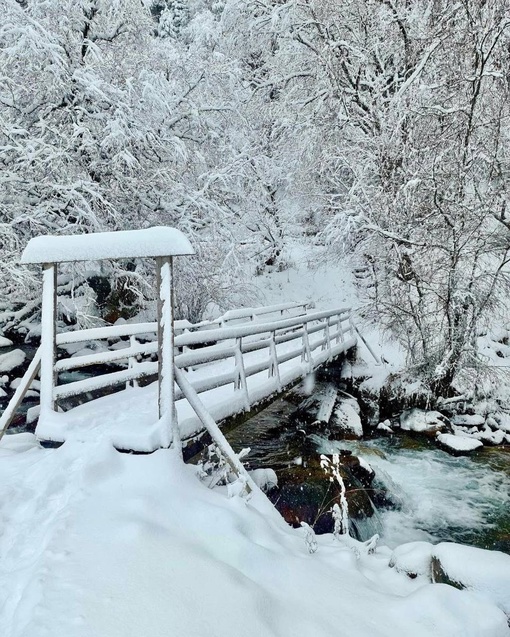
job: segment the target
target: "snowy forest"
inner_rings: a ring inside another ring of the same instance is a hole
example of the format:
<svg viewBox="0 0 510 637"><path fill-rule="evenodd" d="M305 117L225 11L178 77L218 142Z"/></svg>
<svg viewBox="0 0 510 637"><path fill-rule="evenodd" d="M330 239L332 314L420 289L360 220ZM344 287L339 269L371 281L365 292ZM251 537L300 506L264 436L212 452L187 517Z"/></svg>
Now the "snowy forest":
<svg viewBox="0 0 510 637"><path fill-rule="evenodd" d="M459 373L466 384L487 371L475 340L508 306L510 230L509 194L510 16L505 1L396 0L294 1L77 0L68 1L2 0L0 34L0 209L1 327L6 335L26 335L36 330L40 287L37 271L18 265L21 251L31 236L170 225L182 229L192 241L198 255L182 267L178 297L179 317L199 320L210 303L224 309L254 300L251 282L263 270L288 267L288 246L297 237L327 248L331 260L346 256L359 274L364 314L404 347L409 367L436 394L447 394ZM62 319L69 324L100 318L111 321L151 299L143 266L124 262L106 270L59 277Z"/></svg>
<svg viewBox="0 0 510 637"><path fill-rule="evenodd" d="M296 637L510 637L510 6L507 0L0 0L0 637Z"/></svg>

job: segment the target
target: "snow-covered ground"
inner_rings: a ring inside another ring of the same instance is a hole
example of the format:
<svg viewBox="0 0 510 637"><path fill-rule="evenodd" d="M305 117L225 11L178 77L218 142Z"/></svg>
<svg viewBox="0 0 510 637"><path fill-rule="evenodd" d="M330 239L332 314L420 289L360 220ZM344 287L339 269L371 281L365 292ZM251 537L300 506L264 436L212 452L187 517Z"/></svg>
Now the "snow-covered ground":
<svg viewBox="0 0 510 637"><path fill-rule="evenodd" d="M290 529L261 492L255 491L249 500L239 495L228 495L224 488L209 490L196 476L194 467L183 465L171 450L161 450L149 455L123 455L103 441L67 442L57 450L42 450L30 433L6 436L0 445L0 623L3 637L147 637L174 635L192 637L236 635L260 637L304 635L318 637L340 634L367 637L412 635L418 637L502 637L510 635L504 614L481 594L430 583L422 576L412 580L388 565L392 552L383 548L368 556L359 544L336 540L332 535L318 536L318 551L309 554L303 529Z"/></svg>

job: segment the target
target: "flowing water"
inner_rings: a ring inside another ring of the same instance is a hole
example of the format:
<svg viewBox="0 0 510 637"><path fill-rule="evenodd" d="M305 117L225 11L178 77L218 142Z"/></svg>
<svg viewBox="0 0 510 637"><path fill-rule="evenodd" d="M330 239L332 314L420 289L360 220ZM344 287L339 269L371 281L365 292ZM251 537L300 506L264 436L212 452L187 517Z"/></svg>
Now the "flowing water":
<svg viewBox="0 0 510 637"><path fill-rule="evenodd" d="M402 435L357 442L337 442L316 436L317 450L323 453L332 453L347 444L352 451L370 463L377 475L373 487L381 486L387 489L395 503L393 508L380 508L378 512L382 527L381 533L384 543L392 547L402 543L417 540L435 541L449 540L510 553L510 451L496 448L487 448L475 456L454 457L426 442L417 442L415 438Z"/></svg>
<svg viewBox="0 0 510 637"><path fill-rule="evenodd" d="M279 400L230 433L229 438L237 452L244 447L252 447L246 459L252 467L272 467L276 472L282 488L270 496L288 520L287 509L297 505L296 519L307 514L294 500L296 491L304 493L305 498L324 497L315 492L318 480L328 481L328 476L314 470L321 454L334 454L346 449L367 461L375 471L376 478L366 493L375 504L373 512L362 507L351 521L351 530L362 541L378 531L384 544L393 547L405 542L424 540L433 542L449 540L510 553L510 449L486 448L472 456L454 457L435 447L434 442L406 435L373 438L360 441L335 440L321 433L307 435L288 420L296 406L284 400ZM327 525L319 525L315 532L328 531Z"/></svg>

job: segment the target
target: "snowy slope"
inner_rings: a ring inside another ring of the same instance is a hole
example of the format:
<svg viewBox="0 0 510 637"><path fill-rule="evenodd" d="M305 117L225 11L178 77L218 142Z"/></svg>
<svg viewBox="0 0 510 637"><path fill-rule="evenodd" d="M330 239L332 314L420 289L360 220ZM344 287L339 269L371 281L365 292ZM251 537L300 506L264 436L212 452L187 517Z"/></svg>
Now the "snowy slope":
<svg viewBox="0 0 510 637"><path fill-rule="evenodd" d="M374 555L356 556L355 552L329 535L318 537L319 550L309 554L301 531L288 527L260 491L248 501L239 496L230 497L221 489L210 491L198 480L192 467L181 464L170 450L136 456L121 454L102 442L67 443L58 450L41 450L29 434L5 437L0 446L0 518L3 526L0 541L0 623L3 637L165 637L172 635L191 637L238 635L245 637L286 636L330 637L334 635L443 637L506 637L510 634L504 614L478 594L411 579L387 566L391 552L381 549Z"/></svg>

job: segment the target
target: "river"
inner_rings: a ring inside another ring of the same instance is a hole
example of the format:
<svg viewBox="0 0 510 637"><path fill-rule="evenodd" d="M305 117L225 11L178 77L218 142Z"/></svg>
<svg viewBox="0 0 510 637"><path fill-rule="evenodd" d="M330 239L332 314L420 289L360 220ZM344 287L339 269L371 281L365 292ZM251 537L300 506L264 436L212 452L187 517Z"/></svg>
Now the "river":
<svg viewBox="0 0 510 637"><path fill-rule="evenodd" d="M371 486L374 494L382 490L388 497L386 503L376 505L371 519L351 520L360 539L366 539L376 531L381 537L381 542L391 547L407 542L418 540L435 542L448 540L510 553L510 449L496 447L483 449L472 456L455 457L435 447L433 441L404 434L357 441L334 440L321 433L308 435L306 443L289 418L296 406L285 400L279 400L230 433L229 438L237 452L244 447L252 447L246 459L251 467L271 467L284 482L283 493L273 495L276 506L285 512L286 485L290 473L295 474L295 482L303 481L301 488L306 491L307 471L303 469L302 456L307 453L308 458L348 450L367 461L375 471L375 479Z"/></svg>

